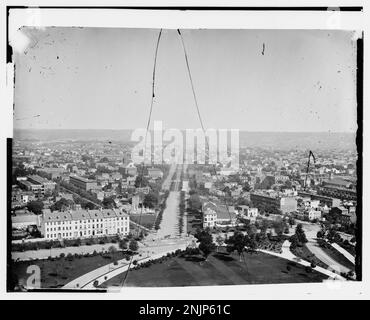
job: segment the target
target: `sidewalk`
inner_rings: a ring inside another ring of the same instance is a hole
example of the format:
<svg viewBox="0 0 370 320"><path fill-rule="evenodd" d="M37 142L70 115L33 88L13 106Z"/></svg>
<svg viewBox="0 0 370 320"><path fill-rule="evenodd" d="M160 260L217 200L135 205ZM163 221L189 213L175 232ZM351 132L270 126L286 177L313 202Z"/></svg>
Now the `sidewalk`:
<svg viewBox="0 0 370 320"><path fill-rule="evenodd" d="M63 287L71 289L73 288L88 289L95 289L94 282L98 280L98 285L100 285L112 278L118 275L127 271L129 267L129 262L124 259L117 262L119 264L115 266L112 264L98 268L72 281ZM183 250L186 249L187 244L183 244L174 248L172 247L162 252L140 258L138 255L134 256L133 261L136 260L138 265L142 263L160 258L179 249ZM134 267L133 263L130 268Z"/></svg>
<svg viewBox="0 0 370 320"><path fill-rule="evenodd" d="M307 266L312 266L309 262L297 257L291 252L289 248L291 243L287 240L285 240L282 246L282 253L277 253L265 250L259 249L257 251L276 256L299 264L306 267ZM347 280L343 277L339 275L321 267L317 266L313 269L323 274L327 275L330 279L335 280L340 280L345 281Z"/></svg>
<svg viewBox="0 0 370 320"><path fill-rule="evenodd" d="M96 280L98 281L99 285L116 276L127 271L129 263L126 259L119 260L117 265L111 264L100 267L73 280L65 285L63 288L74 289L92 289L96 288L93 285ZM153 244L153 247L149 245L145 245L141 247L140 253L142 256L138 254L134 256L132 261L137 260L139 264L147 261L151 259L156 259L166 255L170 252L173 252L179 249L185 250L188 245L188 240L184 240L180 243L176 242L171 243L168 239L163 246Z"/></svg>
<svg viewBox="0 0 370 320"><path fill-rule="evenodd" d="M348 260L354 264L355 264L355 257L352 255L346 250L337 244L335 243L331 243L332 246L338 251L345 256Z"/></svg>

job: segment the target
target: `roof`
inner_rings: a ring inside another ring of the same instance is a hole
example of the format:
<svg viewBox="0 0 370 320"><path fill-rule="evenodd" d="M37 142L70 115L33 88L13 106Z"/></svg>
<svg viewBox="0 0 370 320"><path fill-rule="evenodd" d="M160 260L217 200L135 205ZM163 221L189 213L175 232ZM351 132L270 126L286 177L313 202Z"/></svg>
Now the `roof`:
<svg viewBox="0 0 370 320"><path fill-rule="evenodd" d="M89 210L88 213L89 213L91 218L94 219L103 219L103 215L101 211L99 210L93 209L95 210Z"/></svg>
<svg viewBox="0 0 370 320"><path fill-rule="evenodd" d="M82 181L83 182L87 182L85 183L90 182L94 182L96 181L92 180L78 176L70 176L70 180L72 178L78 180Z"/></svg>
<svg viewBox="0 0 370 320"><path fill-rule="evenodd" d="M129 215L124 212L116 210L115 212L117 217L129 217L127 216Z"/></svg>
<svg viewBox="0 0 370 320"><path fill-rule="evenodd" d="M72 210L71 212L72 220L84 220L91 219L89 212L89 211L80 209L82 210Z"/></svg>
<svg viewBox="0 0 370 320"><path fill-rule="evenodd" d="M116 217L116 214L114 210L112 209L106 209L101 211L103 215L104 218L111 218Z"/></svg>
<svg viewBox="0 0 370 320"><path fill-rule="evenodd" d="M352 184L351 182L343 180L343 179L338 178L334 178L330 180L324 180L323 182L326 184L338 185L339 186L346 187Z"/></svg>
<svg viewBox="0 0 370 320"><path fill-rule="evenodd" d="M43 183L48 182L48 180L44 178L37 175L29 175L27 178L39 184L45 184Z"/></svg>
<svg viewBox="0 0 370 320"><path fill-rule="evenodd" d="M205 202L203 206L203 212L204 212L208 209L215 211L218 219L232 219L236 218L236 215L234 211L234 206L229 206L227 207L224 205L213 202Z"/></svg>
<svg viewBox="0 0 370 320"><path fill-rule="evenodd" d="M65 221L70 221L71 219L71 215L70 213L66 211L62 212L58 211L54 211L52 212L44 212L43 217L44 222L48 222Z"/></svg>
<svg viewBox="0 0 370 320"><path fill-rule="evenodd" d="M29 181L25 180L21 180L20 182L19 180L19 183L28 187L33 186L31 185L35 185Z"/></svg>

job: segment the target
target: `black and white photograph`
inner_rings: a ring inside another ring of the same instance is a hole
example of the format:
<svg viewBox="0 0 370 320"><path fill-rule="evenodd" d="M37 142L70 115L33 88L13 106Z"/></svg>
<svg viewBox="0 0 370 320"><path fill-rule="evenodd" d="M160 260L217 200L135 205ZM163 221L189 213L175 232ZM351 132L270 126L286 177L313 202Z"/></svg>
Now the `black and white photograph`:
<svg viewBox="0 0 370 320"><path fill-rule="evenodd" d="M332 18L326 28L217 27L213 25L186 27L182 24L147 26L103 26L98 19L95 25L68 25L68 15L74 16L73 9L55 10L67 23L45 24L44 16L53 10L40 8L30 10L32 16L24 21L22 9L10 8L8 14L9 23L7 85L12 91L11 135L8 140L7 251L7 291L31 295L35 292L105 292L118 294L131 288L166 288L180 291L186 288L253 288L261 286L300 285L324 286L341 291L345 286L360 284L367 271L363 266L363 233L367 233L363 222L362 169L362 114L363 29L331 27ZM328 10L331 15L341 15L340 9Z"/></svg>

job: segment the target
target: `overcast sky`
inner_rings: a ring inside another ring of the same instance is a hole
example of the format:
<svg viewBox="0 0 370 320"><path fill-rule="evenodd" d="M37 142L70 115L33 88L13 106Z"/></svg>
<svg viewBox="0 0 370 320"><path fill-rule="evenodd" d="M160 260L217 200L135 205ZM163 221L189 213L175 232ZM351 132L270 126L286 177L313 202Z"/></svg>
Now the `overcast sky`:
<svg viewBox="0 0 370 320"><path fill-rule="evenodd" d="M351 32L337 31L276 30L182 30L201 114L206 128L233 128L250 131L356 132L356 49ZM145 127L150 106L152 77L155 47L159 30L149 29L48 28L44 30L22 29L32 41L24 53L15 54L16 72L14 128L57 129L129 129ZM155 97L152 120L162 120L166 128L200 128L193 98L180 38L175 30L163 30L158 52Z"/></svg>

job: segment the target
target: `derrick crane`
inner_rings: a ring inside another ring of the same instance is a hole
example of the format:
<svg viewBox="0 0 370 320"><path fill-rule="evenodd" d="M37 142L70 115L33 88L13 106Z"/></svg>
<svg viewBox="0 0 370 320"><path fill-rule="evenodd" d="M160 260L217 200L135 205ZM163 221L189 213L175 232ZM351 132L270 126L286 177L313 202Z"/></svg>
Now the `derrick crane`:
<svg viewBox="0 0 370 320"><path fill-rule="evenodd" d="M304 190L306 190L307 184L307 180L310 166L311 156L315 164L316 162L316 160L314 155L312 151L310 150L309 152L307 166L306 175L304 185Z"/></svg>

